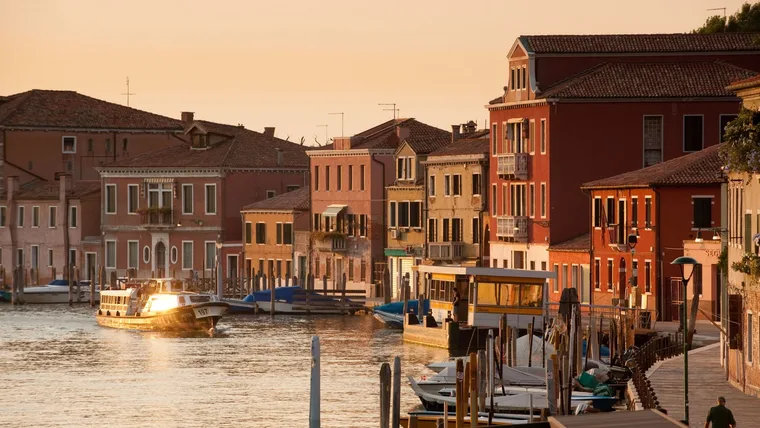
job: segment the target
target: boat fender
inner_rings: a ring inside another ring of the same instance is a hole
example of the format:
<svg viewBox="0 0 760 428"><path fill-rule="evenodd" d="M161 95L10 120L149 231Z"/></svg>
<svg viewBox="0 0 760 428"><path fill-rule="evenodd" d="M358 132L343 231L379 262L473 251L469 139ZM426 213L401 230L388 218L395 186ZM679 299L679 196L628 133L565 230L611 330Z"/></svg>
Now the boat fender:
<svg viewBox="0 0 760 428"><path fill-rule="evenodd" d="M110 310L106 312L106 315L108 316L112 315L110 313Z"/></svg>
<svg viewBox="0 0 760 428"><path fill-rule="evenodd" d="M118 310L116 313L117 318L118 317L120 316L120 312Z"/></svg>
<svg viewBox="0 0 760 428"><path fill-rule="evenodd" d="M102 310L98 310L98 315L102 315Z"/></svg>

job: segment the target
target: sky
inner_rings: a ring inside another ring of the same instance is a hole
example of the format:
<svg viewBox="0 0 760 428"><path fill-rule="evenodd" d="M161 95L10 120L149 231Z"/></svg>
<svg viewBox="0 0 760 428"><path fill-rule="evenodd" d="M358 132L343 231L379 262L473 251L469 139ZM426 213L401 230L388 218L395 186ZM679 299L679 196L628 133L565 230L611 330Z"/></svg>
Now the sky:
<svg viewBox="0 0 760 428"><path fill-rule="evenodd" d="M702 25L710 15L723 13L706 9L726 7L730 16L745 0L472 0L468 1L430 0L226 0L206 1L142 0L120 1L84 0L0 0L0 96L36 89L70 90L115 103L126 104L126 77L130 79L130 106L179 119L181 111L194 111L195 118L245 126L261 132L265 126L276 126L276 136L298 142L304 136L307 144L325 140L325 126L329 137L354 134L394 117L390 107L377 104L395 103L401 117L410 117L450 131L450 125L475 120L481 128L487 118L486 102L500 95L507 78L507 53L519 35L534 34L684 33Z"/></svg>

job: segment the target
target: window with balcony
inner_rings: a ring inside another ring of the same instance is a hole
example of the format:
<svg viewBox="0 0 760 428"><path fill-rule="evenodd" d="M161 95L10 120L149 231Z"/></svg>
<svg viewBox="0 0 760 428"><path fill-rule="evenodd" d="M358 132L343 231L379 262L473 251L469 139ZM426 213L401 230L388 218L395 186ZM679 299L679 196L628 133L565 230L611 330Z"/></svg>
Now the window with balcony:
<svg viewBox="0 0 760 428"><path fill-rule="evenodd" d="M707 229L712 227L712 221L711 217L712 211L712 204L713 198L709 197L692 197L693 213L692 227L698 229Z"/></svg>
<svg viewBox="0 0 760 428"><path fill-rule="evenodd" d="M528 149L524 146L523 129L523 122L522 121L518 122L513 122L508 124L508 139L510 143L507 150L508 153L526 153Z"/></svg>
<svg viewBox="0 0 760 428"><path fill-rule="evenodd" d="M106 184L105 211L106 214L116 214L116 184Z"/></svg>
<svg viewBox="0 0 760 428"><path fill-rule="evenodd" d="M663 148L663 116L648 115L643 117L643 127L644 167L651 166L662 162L663 160L662 154Z"/></svg>
<svg viewBox="0 0 760 428"><path fill-rule="evenodd" d="M361 214L359 218L360 219L359 226L359 233L360 237L366 237L367 235L367 215L365 214Z"/></svg>
<svg viewBox="0 0 760 428"><path fill-rule="evenodd" d="M526 184L510 184L510 216L526 216Z"/></svg>
<svg viewBox="0 0 760 428"><path fill-rule="evenodd" d="M462 242L464 233L463 232L463 222L461 218L452 218L452 242Z"/></svg>
<svg viewBox="0 0 760 428"><path fill-rule="evenodd" d="M462 175L460 174L455 174L452 176L453 180L453 195L456 196L461 196L462 194Z"/></svg>
<svg viewBox="0 0 760 428"><path fill-rule="evenodd" d="M703 115L684 115L683 130L684 128L684 139L683 148L684 152L693 152L701 150L704 146L703 135Z"/></svg>
<svg viewBox="0 0 760 428"><path fill-rule="evenodd" d="M436 196L436 190L435 183L436 185L435 175L432 175L428 177L428 192L429 196L433 197Z"/></svg>
<svg viewBox="0 0 760 428"><path fill-rule="evenodd" d="M217 199L216 184L205 184L205 214L210 215L215 215L217 212Z"/></svg>
<svg viewBox="0 0 760 428"><path fill-rule="evenodd" d="M128 184L128 214L136 214L138 209L138 184Z"/></svg>
<svg viewBox="0 0 760 428"><path fill-rule="evenodd" d="M479 173L473 173L472 176L472 195L481 195L482 190L481 173L477 172Z"/></svg>
<svg viewBox="0 0 760 428"><path fill-rule="evenodd" d="M442 235L443 237L442 242L449 242L450 240L450 219L446 218L444 218L442 222Z"/></svg>
<svg viewBox="0 0 760 428"><path fill-rule="evenodd" d="M266 242L266 224L263 222L258 222L256 225L256 243L259 244L265 244Z"/></svg>

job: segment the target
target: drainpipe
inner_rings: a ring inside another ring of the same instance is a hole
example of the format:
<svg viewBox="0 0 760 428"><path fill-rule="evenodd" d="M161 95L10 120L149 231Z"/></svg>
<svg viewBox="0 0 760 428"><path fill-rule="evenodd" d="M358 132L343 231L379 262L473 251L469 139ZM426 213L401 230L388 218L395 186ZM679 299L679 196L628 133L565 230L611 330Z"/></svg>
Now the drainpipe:
<svg viewBox="0 0 760 428"><path fill-rule="evenodd" d="M481 201L478 214L479 220L478 224L480 229L477 231L479 238L479 255L476 266L483 267L484 250L485 246L484 241L484 235L481 233L484 229L483 225L484 211L487 207L488 190L488 186L484 186L485 180L481 179ZM487 162L480 162L481 168L481 177L487 177L489 172Z"/></svg>
<svg viewBox="0 0 760 428"><path fill-rule="evenodd" d="M663 263L661 251L661 240L660 207L660 193L656 188L652 188L655 194L655 216L656 222L654 226L655 230L655 238L656 242L655 247L655 260L656 278L659 278L658 285L659 288L656 294L659 309L658 312L662 320L665 311L664 302L664 298L665 294L664 290ZM686 302L686 290L684 290L684 302Z"/></svg>
<svg viewBox="0 0 760 428"><path fill-rule="evenodd" d="M382 217L384 225L387 214L387 202L385 185L386 173L384 163L376 159L375 154L371 154L371 161L380 164L382 171L382 200L382 209L383 213ZM381 233L382 247L384 256L384 250L387 246L387 232L383 226L384 233ZM387 285L385 283L383 291L386 301L390 295L390 281ZM371 280L374 280L374 266L371 267ZM370 186L370 201L372 201L372 189ZM386 265L386 271L388 270ZM370 171L370 176L372 175Z"/></svg>
<svg viewBox="0 0 760 428"><path fill-rule="evenodd" d="M594 205L590 190L586 189L582 189L582 192L588 196L589 200L590 211L589 220L589 265L591 273L590 272L590 283L594 280L593 276L596 274L595 268L594 257L594 247L593 230L594 232L593 223L594 219L593 208ZM594 300L594 294L595 286L594 288L591 283L589 285L589 304L593 306Z"/></svg>
<svg viewBox="0 0 760 428"><path fill-rule="evenodd" d="M426 163L424 166L425 175L424 173L423 193L424 215L423 219L428 220L429 218L429 212L428 201L429 193L428 180L429 182L428 166ZM428 239L429 233L428 228L428 224L424 224L423 227L424 232L423 241L423 257L426 258L428 257L427 249L428 247Z"/></svg>

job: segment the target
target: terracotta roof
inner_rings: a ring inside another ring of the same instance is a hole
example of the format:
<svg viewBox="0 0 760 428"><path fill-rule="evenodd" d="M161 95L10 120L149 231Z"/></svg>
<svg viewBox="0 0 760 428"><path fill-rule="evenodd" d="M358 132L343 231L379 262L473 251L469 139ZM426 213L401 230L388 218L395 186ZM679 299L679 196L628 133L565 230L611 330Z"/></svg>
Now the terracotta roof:
<svg viewBox="0 0 760 428"><path fill-rule="evenodd" d="M705 62L651 63L607 63L601 64L560 82L540 93L540 98L673 98L696 97L734 97L735 95L725 88L732 82L756 75L754 71L744 69L719 61Z"/></svg>
<svg viewBox="0 0 760 428"><path fill-rule="evenodd" d="M683 156L645 168L586 183L581 186L585 189L676 186L703 185L718 184L725 181L721 168L723 163L720 157L720 149L723 144L716 144L700 151Z"/></svg>
<svg viewBox="0 0 760 428"><path fill-rule="evenodd" d="M590 248L590 233L585 233L585 234L577 236L566 241L555 244L549 246L548 250L551 251L579 252L588 252Z"/></svg>
<svg viewBox="0 0 760 428"><path fill-rule="evenodd" d="M428 159L439 156L477 155L482 154L486 155L489 153L490 141L488 137L484 138L477 138L471 139L467 138L458 140L451 144L433 152L428 157Z"/></svg>
<svg viewBox="0 0 760 428"><path fill-rule="evenodd" d="M287 192L276 196L272 198L256 202L243 207L240 211L275 210L291 210L308 211L310 208L310 196L309 185L293 191Z"/></svg>
<svg viewBox="0 0 760 428"><path fill-rule="evenodd" d="M0 126L11 127L47 127L68 128L166 130L181 131L183 126L181 121L83 95L73 91L31 90L23 93L11 95L0 101Z"/></svg>
<svg viewBox="0 0 760 428"><path fill-rule="evenodd" d="M52 181L34 180L21 186L14 197L19 200L58 200L60 189L60 182L56 181ZM100 192L101 184L100 180L89 180L85 181L74 181L68 195L69 198L77 198Z"/></svg>
<svg viewBox="0 0 760 428"><path fill-rule="evenodd" d="M421 151L432 147L434 149L439 147L451 140L451 133L447 131L422 123L413 118L400 118L384 122L376 126L361 132L352 137L352 149L393 149L397 148L400 142L396 134L396 126L400 126L409 130L409 135L405 140L420 147ZM309 150L323 150L326 148L309 148Z"/></svg>
<svg viewBox="0 0 760 428"><path fill-rule="evenodd" d="M504 102L504 97L505 96L501 95L489 101L489 105L500 104Z"/></svg>
<svg viewBox="0 0 760 428"><path fill-rule="evenodd" d="M680 52L687 53L691 52L750 51L760 51L759 33L729 33L701 34L681 33L679 34L623 34L601 35L535 35L521 36L520 39L527 50L539 54L557 53L562 54L574 54L645 53L668 52L675 53Z"/></svg>
<svg viewBox="0 0 760 428"><path fill-rule="evenodd" d="M199 121L200 125L210 133L226 136L223 141L212 144L209 148L201 150L190 148L189 144L181 144L123 159L99 168L105 170L111 167L159 167L254 168L275 168L279 167L294 168L306 168L308 164L308 159L305 152L308 147L240 127L203 121ZM278 159L277 148L282 151L282 165L277 165Z"/></svg>
<svg viewBox="0 0 760 428"><path fill-rule="evenodd" d="M760 73L753 76L745 79L732 82L726 89L730 91L735 91L737 90L755 86L760 85Z"/></svg>
<svg viewBox="0 0 760 428"><path fill-rule="evenodd" d="M427 154L436 151L436 150L451 144L451 135L447 136L440 134L442 135L426 136L418 136L410 135L410 137L404 140L415 152L417 154Z"/></svg>

